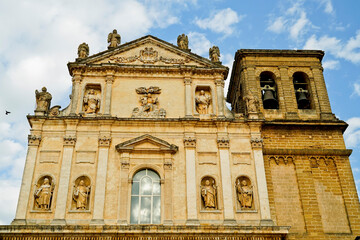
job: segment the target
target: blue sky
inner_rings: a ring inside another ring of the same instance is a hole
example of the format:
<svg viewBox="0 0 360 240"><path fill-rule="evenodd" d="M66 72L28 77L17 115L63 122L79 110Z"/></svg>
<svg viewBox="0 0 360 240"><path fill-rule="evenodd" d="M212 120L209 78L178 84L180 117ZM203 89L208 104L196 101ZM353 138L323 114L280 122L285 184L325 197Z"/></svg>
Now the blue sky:
<svg viewBox="0 0 360 240"><path fill-rule="evenodd" d="M66 63L75 59L78 45L86 41L90 47L90 55L107 49L107 34L115 28L121 33L122 43L150 34L175 44L178 34L185 33L189 38L189 46L194 52L208 58L208 49L213 45L219 46L223 64L231 67L236 50L243 48L268 49L320 49L325 51L323 62L325 78L333 112L341 119L350 123L345 135L347 147L354 150L350 158L357 187L360 188L360 28L360 1L308 0L304 1L280 0L227 1L219 0L167 0L96 1L90 0L72 1L68 0L56 1L41 0L35 1L20 1L2 0L0 6L0 186L0 224L9 224L14 216L26 153L29 128L25 114L33 113L35 102L34 90L46 86L53 97L52 105L68 106L71 89L71 79L67 70ZM5 116L5 109L11 111L10 115Z"/></svg>

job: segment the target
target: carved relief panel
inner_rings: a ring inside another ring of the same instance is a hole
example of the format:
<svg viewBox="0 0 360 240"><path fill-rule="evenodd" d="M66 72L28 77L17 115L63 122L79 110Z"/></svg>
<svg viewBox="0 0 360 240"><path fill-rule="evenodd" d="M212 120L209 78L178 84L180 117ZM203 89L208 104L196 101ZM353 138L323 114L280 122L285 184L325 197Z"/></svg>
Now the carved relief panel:
<svg viewBox="0 0 360 240"><path fill-rule="evenodd" d="M201 187L200 185L201 193L201 197L202 203L201 205L203 210L217 210L218 208L218 202L217 197L218 191L215 180L214 178L210 177L206 176L208 177L204 177L201 181Z"/></svg>
<svg viewBox="0 0 360 240"><path fill-rule="evenodd" d="M71 207L72 210L79 210L77 211L85 210L89 210L90 204L91 183L90 179L86 176L80 176L75 180L73 188L72 202Z"/></svg>
<svg viewBox="0 0 360 240"><path fill-rule="evenodd" d="M90 84L86 86L83 99L83 106L82 111L86 114L96 114L99 112L101 104L101 89L100 85L90 85Z"/></svg>
<svg viewBox="0 0 360 240"><path fill-rule="evenodd" d="M249 210L253 210L254 208L253 191L253 187L251 181L248 177L244 176L241 176L236 179L236 183L235 188L236 186L237 204L238 208L243 211Z"/></svg>
<svg viewBox="0 0 360 240"><path fill-rule="evenodd" d="M137 88L136 91L137 94L140 94L139 103L140 103L140 107L138 107L134 108L132 114L131 118L165 118L166 114L166 112L163 108L159 108L159 101L157 95L161 93L161 89L158 87L152 86L148 88L142 87Z"/></svg>
<svg viewBox="0 0 360 240"><path fill-rule="evenodd" d="M34 204L33 208L34 210L43 211L50 211L51 209L52 202L54 189L55 188L55 184L52 177L48 175L45 175L38 180L35 186L34 197Z"/></svg>

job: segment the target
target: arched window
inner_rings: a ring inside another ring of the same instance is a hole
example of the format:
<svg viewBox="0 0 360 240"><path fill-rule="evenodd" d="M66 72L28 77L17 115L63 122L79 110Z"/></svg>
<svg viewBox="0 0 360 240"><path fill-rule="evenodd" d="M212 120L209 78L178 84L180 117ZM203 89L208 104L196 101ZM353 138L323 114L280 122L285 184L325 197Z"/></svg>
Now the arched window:
<svg viewBox="0 0 360 240"><path fill-rule="evenodd" d="M132 188L131 195L131 203L130 224L160 224L161 218L161 197L160 178L158 174L152 170L148 169L144 169L136 173L133 178Z"/></svg>
<svg viewBox="0 0 360 240"><path fill-rule="evenodd" d="M298 108L299 109L309 109L311 108L310 95L308 83L308 78L306 74L302 72L295 72L293 75L293 81L295 92Z"/></svg>
<svg viewBox="0 0 360 240"><path fill-rule="evenodd" d="M267 71L260 73L260 84L262 96L263 105L264 109L278 109L279 107L277 96L277 89L275 81L275 75L271 72Z"/></svg>

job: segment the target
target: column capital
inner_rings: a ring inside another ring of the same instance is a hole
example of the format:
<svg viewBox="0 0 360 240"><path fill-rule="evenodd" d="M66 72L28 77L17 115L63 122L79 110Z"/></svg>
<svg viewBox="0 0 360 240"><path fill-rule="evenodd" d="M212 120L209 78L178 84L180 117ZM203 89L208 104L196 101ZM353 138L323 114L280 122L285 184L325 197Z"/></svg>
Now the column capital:
<svg viewBox="0 0 360 240"><path fill-rule="evenodd" d="M196 147L196 138L194 137L184 137L184 143L185 147Z"/></svg>
<svg viewBox="0 0 360 240"><path fill-rule="evenodd" d="M41 141L41 136L33 135L29 134L31 135L28 135L28 146L39 146L39 145Z"/></svg>
<svg viewBox="0 0 360 240"><path fill-rule="evenodd" d="M251 143L252 148L262 148L263 146L263 139L260 137L252 137L250 141Z"/></svg>
<svg viewBox="0 0 360 240"><path fill-rule="evenodd" d="M64 136L63 141L64 139L63 145L66 146L75 146L76 140L77 140L76 137L72 136Z"/></svg>
<svg viewBox="0 0 360 240"><path fill-rule="evenodd" d="M190 85L192 83L192 79L190 78L184 78L184 84L186 85Z"/></svg>
<svg viewBox="0 0 360 240"><path fill-rule="evenodd" d="M72 79L73 82L80 83L82 80L82 78L80 74L77 74L73 76Z"/></svg>
<svg viewBox="0 0 360 240"><path fill-rule="evenodd" d="M111 76L110 74L105 77L105 82L108 84L112 84L114 81L114 77L111 73Z"/></svg>
<svg viewBox="0 0 360 240"><path fill-rule="evenodd" d="M225 80L221 79L216 79L214 80L217 87L218 86L224 87L224 84Z"/></svg>
<svg viewBox="0 0 360 240"><path fill-rule="evenodd" d="M218 148L229 148L229 140L230 142L229 138L225 137L222 137L217 139Z"/></svg>
<svg viewBox="0 0 360 240"><path fill-rule="evenodd" d="M111 137L102 136L104 137L99 137L99 147L109 147L111 142Z"/></svg>

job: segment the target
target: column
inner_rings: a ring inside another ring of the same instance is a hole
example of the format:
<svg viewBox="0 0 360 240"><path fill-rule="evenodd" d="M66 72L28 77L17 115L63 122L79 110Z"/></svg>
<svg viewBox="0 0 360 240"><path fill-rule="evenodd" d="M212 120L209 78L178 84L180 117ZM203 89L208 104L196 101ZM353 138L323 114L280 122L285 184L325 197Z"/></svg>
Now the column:
<svg viewBox="0 0 360 240"><path fill-rule="evenodd" d="M325 81L323 75L323 68L318 66L313 66L312 69L313 74L316 87L316 91L312 91L314 92L313 94L317 93L318 99L320 104L321 116L322 119L326 119L330 120L334 119L330 105L329 98L327 92Z"/></svg>
<svg viewBox="0 0 360 240"><path fill-rule="evenodd" d="M282 89L279 89L279 91L282 91L282 94L284 98L285 106L285 113L287 118L290 119L296 119L298 118L297 109L297 104L295 92L293 83L292 76L289 76L288 71L288 66L279 66L279 67Z"/></svg>
<svg viewBox="0 0 360 240"><path fill-rule="evenodd" d="M222 79L216 79L215 82L216 85L217 99L218 117L224 117L224 80Z"/></svg>
<svg viewBox="0 0 360 240"><path fill-rule="evenodd" d="M111 112L111 101L112 89L112 85L114 81L114 77L113 75L110 75L106 76L106 88L105 103L105 107L104 114L107 115L111 115L110 110Z"/></svg>
<svg viewBox="0 0 360 240"><path fill-rule="evenodd" d="M166 225L172 225L173 223L172 218L173 208L173 202L172 198L173 186L172 181L173 183L172 164L172 157L171 153L165 153L164 166L164 198L165 196L164 203L164 219L163 224Z"/></svg>
<svg viewBox="0 0 360 240"><path fill-rule="evenodd" d="M231 179L230 163L229 146L229 138L226 136L218 136L217 140L220 158L220 165L221 175L222 187L224 210L224 224L229 224L233 225L237 223L236 222L234 218L234 210L233 195Z"/></svg>
<svg viewBox="0 0 360 240"><path fill-rule="evenodd" d="M12 223L12 224L16 225L20 224L22 225L27 223L25 221L27 209L31 188L36 159L39 145L41 140L41 136L29 135L28 138L28 148L25 165L23 175L19 198L15 218Z"/></svg>
<svg viewBox="0 0 360 240"><path fill-rule="evenodd" d="M197 218L197 195L196 174L196 151L195 153L196 145L196 138L193 136L186 136L184 139L185 154L186 162L186 185L187 203L186 201L187 207L187 225L199 225L199 222Z"/></svg>
<svg viewBox="0 0 360 240"><path fill-rule="evenodd" d="M192 117L192 96L191 85L192 81L190 77L188 77L184 79L185 89L185 117Z"/></svg>
<svg viewBox="0 0 360 240"><path fill-rule="evenodd" d="M260 209L260 215L261 219L260 224L263 225L273 225L273 222L271 218L269 200L268 196L267 183L266 179L264 162L263 155L262 151L263 141L259 134L257 137L256 135L251 137L251 144L253 151L255 166L257 184L259 200Z"/></svg>
<svg viewBox="0 0 360 240"><path fill-rule="evenodd" d="M106 183L107 171L108 159L109 149L111 138L106 136L99 138L99 144L98 159L97 170L95 190L94 204L93 219L91 220L91 224L104 224L104 213L105 199Z"/></svg>
<svg viewBox="0 0 360 240"><path fill-rule="evenodd" d="M61 165L58 187L56 198L55 215L52 224L57 225L62 224L66 224L65 218L66 208L66 203L68 198L69 184L70 179L71 167L72 160L74 148L76 141L76 136L64 136L63 149L63 154L62 158Z"/></svg>
<svg viewBox="0 0 360 240"><path fill-rule="evenodd" d="M82 79L80 75L78 74L77 74L73 76L72 80L73 84L71 98L71 106L70 113L71 115L75 115L77 110L78 103L79 97L79 89L80 83Z"/></svg>

